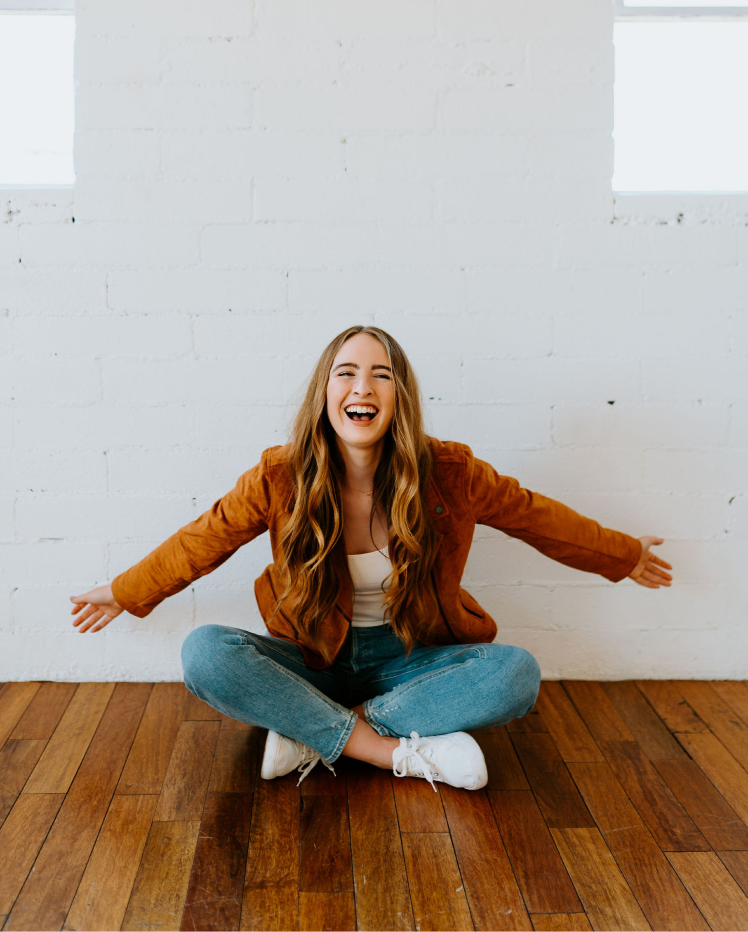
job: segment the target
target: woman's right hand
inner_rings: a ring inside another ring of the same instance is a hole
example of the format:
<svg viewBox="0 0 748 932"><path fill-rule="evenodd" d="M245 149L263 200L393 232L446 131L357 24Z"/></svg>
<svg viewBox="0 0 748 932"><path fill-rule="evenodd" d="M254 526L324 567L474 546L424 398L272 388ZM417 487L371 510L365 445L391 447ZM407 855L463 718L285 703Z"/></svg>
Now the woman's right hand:
<svg viewBox="0 0 748 932"><path fill-rule="evenodd" d="M71 623L79 628L79 632L84 633L90 629L95 632L106 626L110 621L124 610L115 600L112 592L111 585L104 585L78 596L71 596L70 600L74 603L71 614L77 614L83 610L81 614Z"/></svg>

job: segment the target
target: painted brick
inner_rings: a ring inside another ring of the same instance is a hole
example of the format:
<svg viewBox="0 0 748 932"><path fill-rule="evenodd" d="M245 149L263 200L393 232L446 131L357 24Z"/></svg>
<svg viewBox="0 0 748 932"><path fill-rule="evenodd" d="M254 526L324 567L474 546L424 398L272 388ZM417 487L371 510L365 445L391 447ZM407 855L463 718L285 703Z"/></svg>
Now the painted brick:
<svg viewBox="0 0 748 932"><path fill-rule="evenodd" d="M465 400L471 402L525 403L530 402L583 403L602 403L612 399L624 402L638 401L638 364L632 361L588 359L582 364L577 360L548 356L543 358L522 360L494 358L474 358L465 368L464 384Z"/></svg>
<svg viewBox="0 0 748 932"><path fill-rule="evenodd" d="M269 271L220 273L210 270L193 268L177 271L114 272L109 277L108 299L111 308L120 313L142 312L144 308L151 307L161 312L203 313L256 310L273 310L286 305L286 280L284 275Z"/></svg>
<svg viewBox="0 0 748 932"><path fill-rule="evenodd" d="M91 359L84 361L79 360L75 366L75 372L71 372L71 363L59 358L46 358L43 365L34 365L18 357L8 364L11 398L2 398L0 401L6 402L12 400L18 403L28 403L41 402L52 399L59 403L91 403L99 400L101 396L101 367L98 361Z"/></svg>
<svg viewBox="0 0 748 932"><path fill-rule="evenodd" d="M380 271L342 272L322 271L294 272L289 273L289 306L292 312L321 311L339 302L353 314L370 311L409 310L461 312L466 306L465 276L462 272L443 272L433 271L420 272L410 271Z"/></svg>
<svg viewBox="0 0 748 932"><path fill-rule="evenodd" d="M62 451L16 449L12 451L0 451L0 465L2 469L4 491L12 493L27 491L38 492L69 492L82 490L86 492L105 492L107 487L107 467L104 452L89 449L86 453Z"/></svg>
<svg viewBox="0 0 748 932"><path fill-rule="evenodd" d="M553 438L555 443L565 446L596 448L611 447L635 449L672 448L687 450L697 447L725 446L727 442L730 419L736 417L727 406L714 406L685 404L677 405L663 405L621 404L616 401L612 406L606 402L595 405L575 406L556 405L553 409Z"/></svg>
<svg viewBox="0 0 748 932"><path fill-rule="evenodd" d="M128 236L123 236L123 227L117 223L91 223L93 224L24 226L21 232L21 247L23 263L33 268L60 268L81 266L110 268L152 268L181 266L193 263L197 257L199 236L197 228L169 223L158 225L150 223L130 224L126 227Z"/></svg>
<svg viewBox="0 0 748 932"><path fill-rule="evenodd" d="M373 85L352 89L344 87L327 88L263 87L255 92L254 101L256 125L277 132L348 132L427 133L435 128L437 102L435 93L431 90L396 87L389 88Z"/></svg>
<svg viewBox="0 0 748 932"><path fill-rule="evenodd" d="M324 180L311 185L305 180L287 180L259 179L255 187L255 219L262 222L283 221L316 221L341 223L389 221L408 222L432 220L434 206L434 187L426 182L390 182L362 180Z"/></svg>
<svg viewBox="0 0 748 932"><path fill-rule="evenodd" d="M276 133L261 130L238 130L231 132L204 132L176 131L164 133L162 138L164 175L169 178L187 178L201 182L210 179L228 178L245 182L251 177L303 177L318 178L341 173L348 149L339 134L305 133L302 146L298 145L298 134ZM220 219L224 224L228 219L221 210Z"/></svg>
<svg viewBox="0 0 748 932"><path fill-rule="evenodd" d="M154 315L46 317L43 330L33 318L17 318L14 322L14 349L18 356L28 358L56 356L65 357L107 358L125 356L164 358L184 355L192 352L192 331L190 317L174 314Z"/></svg>
<svg viewBox="0 0 748 932"><path fill-rule="evenodd" d="M79 131L75 135L75 162L78 176L82 178L99 179L152 178L160 174L162 167L162 133L152 130L126 130L117 132L110 130Z"/></svg>
<svg viewBox="0 0 748 932"><path fill-rule="evenodd" d="M379 229L374 223L348 225L313 222L308 223L271 221L252 224L209 225L203 231L201 252L204 263L212 269L250 269L325 268L330 266L331 256L335 256L335 266L342 269L369 263L377 256ZM224 280L227 276L219 275L215 279Z"/></svg>
<svg viewBox="0 0 748 932"><path fill-rule="evenodd" d="M311 7L302 0L275 0L258 10L258 30L261 34L280 35L291 38L302 37L330 37L336 39L364 37L370 39L422 39L429 38L435 33L436 5L433 0L383 0L379 4L372 5L361 0L331 0L316 8Z"/></svg>
<svg viewBox="0 0 748 932"><path fill-rule="evenodd" d="M78 451L82 453L103 453L110 449L144 446L146 441L149 449L166 449L174 446L190 444L194 440L193 411L184 402L171 405L120 405L102 404L81 406L61 405L19 405L15 407L13 433L17 450L41 450Z"/></svg>

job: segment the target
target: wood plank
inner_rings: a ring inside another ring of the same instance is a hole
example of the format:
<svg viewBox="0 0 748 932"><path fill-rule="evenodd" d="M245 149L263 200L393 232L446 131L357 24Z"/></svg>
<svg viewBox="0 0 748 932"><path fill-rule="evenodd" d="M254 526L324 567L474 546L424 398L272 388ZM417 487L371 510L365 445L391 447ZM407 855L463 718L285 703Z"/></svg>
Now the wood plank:
<svg viewBox="0 0 748 932"><path fill-rule="evenodd" d="M710 681L710 685L720 698L731 707L731 708L744 722L748 724L748 685L742 681Z"/></svg>
<svg viewBox="0 0 748 932"><path fill-rule="evenodd" d="M9 738L21 740L49 740L58 724L65 710L76 690L78 684L62 682L43 682L37 691Z"/></svg>
<svg viewBox="0 0 748 932"><path fill-rule="evenodd" d="M592 932L592 928L584 912L578 913L536 914L531 914L531 919L536 932Z"/></svg>
<svg viewBox="0 0 748 932"><path fill-rule="evenodd" d="M347 778L350 834L357 922L359 929L371 932L382 929L403 930L415 929L392 783L393 778L390 772L363 765L352 769ZM416 782L414 779L399 782Z"/></svg>
<svg viewBox="0 0 748 932"><path fill-rule="evenodd" d="M346 777L350 768L349 759L340 756L334 766L334 774L320 761L302 782L300 787L301 797L310 796L329 795L347 797L347 786ZM297 774L297 779L301 775Z"/></svg>
<svg viewBox="0 0 748 932"><path fill-rule="evenodd" d="M239 930L252 807L252 795L236 793L209 793L206 800L192 867L181 926L182 930Z"/></svg>
<svg viewBox="0 0 748 932"><path fill-rule="evenodd" d="M691 900L667 859L655 842L607 764L579 763L568 766L606 842L644 913L654 928L666 930L708 930L708 925Z"/></svg>
<svg viewBox="0 0 748 932"><path fill-rule="evenodd" d="M734 879L738 884L744 893L748 894L748 851L743 850L739 851L720 851L716 852L718 856L725 865Z"/></svg>
<svg viewBox="0 0 748 932"><path fill-rule="evenodd" d="M215 721L182 721L179 729L153 821L199 821L202 816L205 797L207 792L220 725Z"/></svg>
<svg viewBox="0 0 748 932"><path fill-rule="evenodd" d="M182 718L182 713L188 692L182 683L155 683L116 791L119 795L158 795L161 791Z"/></svg>
<svg viewBox="0 0 748 932"><path fill-rule="evenodd" d="M648 930L650 927L614 858L597 829L593 828L564 828L551 830L552 835L593 928L613 932L620 930Z"/></svg>
<svg viewBox="0 0 748 932"><path fill-rule="evenodd" d="M695 902L708 921L713 931L748 930L748 898L714 852L668 853L669 859Z"/></svg>
<svg viewBox="0 0 748 932"><path fill-rule="evenodd" d="M185 698L182 714L182 721L216 721L221 722L225 716L189 691L190 690L186 690L187 694Z"/></svg>
<svg viewBox="0 0 748 932"><path fill-rule="evenodd" d="M43 751L46 744L46 740L21 740L12 738L7 740L0 751L0 824L6 818Z"/></svg>
<svg viewBox="0 0 748 932"><path fill-rule="evenodd" d="M65 929L86 930L119 929L123 921L148 835L158 796L115 796L114 796L65 922Z"/></svg>
<svg viewBox="0 0 748 932"><path fill-rule="evenodd" d="M636 685L647 699L670 731L674 733L708 733L708 728L698 717L675 687L668 681L644 680L637 680Z"/></svg>
<svg viewBox="0 0 748 932"><path fill-rule="evenodd" d="M748 726L740 718L717 694L708 683L691 681L674 681L674 685L701 719L744 768L748 769Z"/></svg>
<svg viewBox="0 0 748 932"><path fill-rule="evenodd" d="M293 775L269 781L259 780L255 792L241 921L241 930L287 930L299 928L299 868L300 792Z"/></svg>
<svg viewBox="0 0 748 932"><path fill-rule="evenodd" d="M151 827L121 929L131 932L161 932L165 930L179 930L181 922L200 825L199 821L180 821L176 822L153 822Z"/></svg>
<svg viewBox="0 0 748 932"><path fill-rule="evenodd" d="M300 825L300 878L299 887L300 891L323 893L353 892L353 881L347 805L347 797L323 796L303 797Z"/></svg>
<svg viewBox="0 0 748 932"><path fill-rule="evenodd" d="M67 793L97 729L115 689L115 683L81 683L77 688L37 764L22 792L35 794L52 793Z"/></svg>
<svg viewBox="0 0 748 932"><path fill-rule="evenodd" d="M599 683L591 681L564 680L562 685L596 742L605 741L635 741L633 735L609 699Z"/></svg>
<svg viewBox="0 0 748 932"><path fill-rule="evenodd" d="M563 760L567 762L591 762L604 760L603 755L559 682L545 681L541 685L537 706Z"/></svg>
<svg viewBox="0 0 748 932"><path fill-rule="evenodd" d="M402 837L404 854L408 876L416 928L421 932L446 932L450 930L470 930L474 928L466 898L463 883L457 865L449 834L437 833L404 833Z"/></svg>
<svg viewBox="0 0 748 932"><path fill-rule="evenodd" d="M748 824L748 774L713 734L679 734L678 738L685 749L734 810L743 822Z"/></svg>
<svg viewBox="0 0 748 932"><path fill-rule="evenodd" d="M716 850L737 850L748 849L748 829L731 806L713 784L704 774L696 762L685 757L677 761L656 761L655 765L665 782L712 847Z"/></svg>
<svg viewBox="0 0 748 932"><path fill-rule="evenodd" d="M601 682L601 687L627 726L649 760L688 760L684 752L642 693L633 681Z"/></svg>
<svg viewBox="0 0 748 932"><path fill-rule="evenodd" d="M251 727L247 730L219 730L209 781L208 793L227 793L250 794L254 791L259 750L266 734L263 729Z"/></svg>
<svg viewBox="0 0 748 932"><path fill-rule="evenodd" d="M63 794L51 794L40 796L22 796L0 828L0 928L4 924L42 846L64 798Z"/></svg>
<svg viewBox="0 0 748 932"><path fill-rule="evenodd" d="M544 817L549 828L593 828L595 823L580 795L550 735L538 734L514 734L512 740Z"/></svg>
<svg viewBox="0 0 748 932"><path fill-rule="evenodd" d="M513 720L505 726L499 726L511 733L547 733L548 730L538 709L535 708L521 718Z"/></svg>
<svg viewBox="0 0 748 932"><path fill-rule="evenodd" d="M581 912L583 908L532 793L527 791L489 791L488 796L527 908L531 913L570 913Z"/></svg>
<svg viewBox="0 0 748 932"><path fill-rule="evenodd" d="M600 743L613 772L640 816L661 849L667 851L687 851L710 850L709 844L642 750L636 742L612 741Z"/></svg>
<svg viewBox="0 0 748 932"><path fill-rule="evenodd" d="M531 924L487 797L483 792L467 792L445 784L441 790L455 854L458 862L473 920L476 929L532 929Z"/></svg>
<svg viewBox="0 0 748 932"><path fill-rule="evenodd" d="M40 687L40 682L18 682L16 683L6 683L0 690L0 748L10 736Z"/></svg>
<svg viewBox="0 0 748 932"><path fill-rule="evenodd" d="M487 788L495 790L511 791L516 790L529 790L529 785L506 728L502 726L489 731L478 731L471 735L480 746L485 758L488 772L488 781Z"/></svg>
<svg viewBox="0 0 748 932"><path fill-rule="evenodd" d="M15 904L6 925L6 929L61 929L74 897L108 808L147 701L152 685L145 683L118 683L46 840Z"/></svg>
<svg viewBox="0 0 748 932"><path fill-rule="evenodd" d="M302 892L299 897L299 929L303 932L316 932L316 930L356 930L356 912L353 893L349 892L331 893L324 893Z"/></svg>
<svg viewBox="0 0 748 932"><path fill-rule="evenodd" d="M393 788L400 828L400 832L449 832L440 794L435 792L425 779L407 777L403 778L394 777Z"/></svg>

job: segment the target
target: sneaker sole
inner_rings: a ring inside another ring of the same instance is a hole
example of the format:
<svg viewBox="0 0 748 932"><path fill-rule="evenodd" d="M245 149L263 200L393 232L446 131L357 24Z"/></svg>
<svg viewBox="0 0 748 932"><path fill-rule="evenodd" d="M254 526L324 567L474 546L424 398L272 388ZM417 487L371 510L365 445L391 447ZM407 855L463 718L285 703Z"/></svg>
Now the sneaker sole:
<svg viewBox="0 0 748 932"><path fill-rule="evenodd" d="M261 767L261 777L266 780L274 779L277 775L276 767L278 755L280 747L279 734L273 731L268 731Z"/></svg>

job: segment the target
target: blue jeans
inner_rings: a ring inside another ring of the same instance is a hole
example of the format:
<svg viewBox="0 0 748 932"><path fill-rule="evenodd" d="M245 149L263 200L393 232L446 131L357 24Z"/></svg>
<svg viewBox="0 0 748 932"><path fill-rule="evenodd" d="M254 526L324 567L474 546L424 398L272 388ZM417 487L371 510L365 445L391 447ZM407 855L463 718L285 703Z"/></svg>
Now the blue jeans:
<svg viewBox="0 0 748 932"><path fill-rule="evenodd" d="M364 719L382 736L408 736L413 730L424 736L476 730L505 723L526 713L534 706L540 683L540 669L534 657L522 648L497 644L481 644L428 647L417 641L407 660L402 644L388 626L351 628L346 643L330 668L315 671L306 666L301 650L291 642L221 625L204 625L191 632L182 645L183 680L190 691L212 707L233 718L289 736L314 749L328 763L334 762L343 750L358 717L350 708L363 703Z"/></svg>

